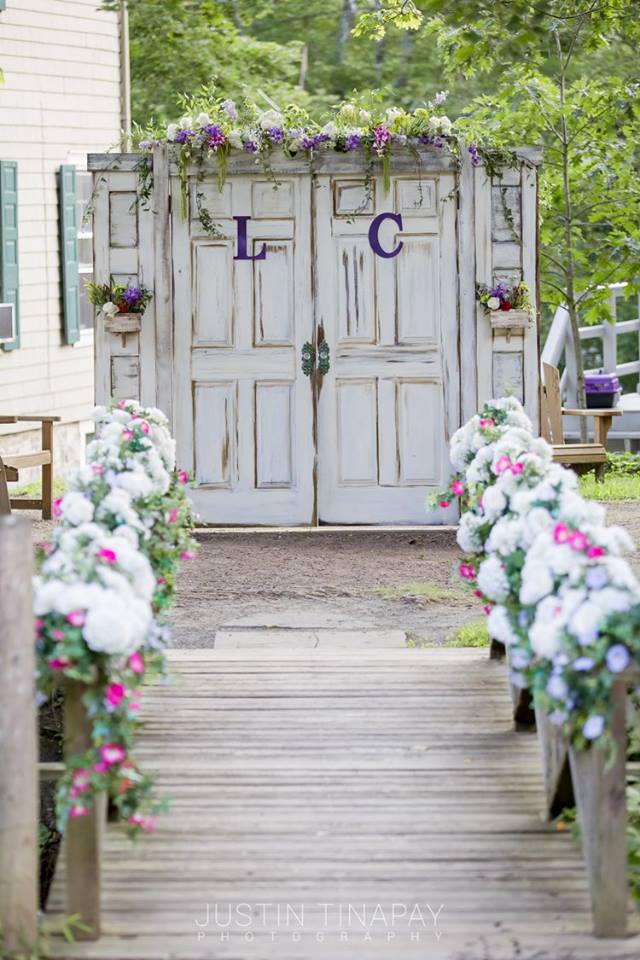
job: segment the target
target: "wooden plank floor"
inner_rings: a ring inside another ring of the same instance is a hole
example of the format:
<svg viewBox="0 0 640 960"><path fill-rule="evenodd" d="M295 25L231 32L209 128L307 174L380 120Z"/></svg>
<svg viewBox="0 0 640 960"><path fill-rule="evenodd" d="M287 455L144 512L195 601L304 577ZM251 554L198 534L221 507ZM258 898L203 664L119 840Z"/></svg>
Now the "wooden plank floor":
<svg viewBox="0 0 640 960"><path fill-rule="evenodd" d="M579 851L570 836L543 822L541 769L536 735L513 732L503 665L487 660L486 651L418 649L347 652L329 649L174 651L175 684L145 690L145 726L138 755L145 766L156 771L162 790L173 798L171 813L160 819L158 833L132 846L116 826L107 828L104 868L104 937L98 942L55 947L55 956L101 960L336 960L609 960L640 957L640 938L600 942L591 937L586 880ZM63 909L63 864L53 892L53 912Z"/></svg>

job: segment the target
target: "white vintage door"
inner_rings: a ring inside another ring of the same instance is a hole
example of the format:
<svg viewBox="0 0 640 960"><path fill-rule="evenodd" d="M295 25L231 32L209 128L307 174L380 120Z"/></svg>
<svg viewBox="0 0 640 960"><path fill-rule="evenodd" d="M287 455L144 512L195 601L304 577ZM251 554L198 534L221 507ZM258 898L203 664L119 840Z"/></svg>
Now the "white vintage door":
<svg viewBox="0 0 640 960"><path fill-rule="evenodd" d="M309 524L313 518L313 409L309 380L300 371L301 346L312 336L311 256L311 189L309 175L281 179L278 191L268 179L252 176L229 176L221 194L213 181L197 186L205 195L206 207L225 236L219 240L206 235L198 219L193 185L188 222L177 213L172 216L174 279L174 411L179 463L192 468L198 486L193 492L194 506L204 522L219 524ZM266 260L236 260L236 224L232 217L248 215L248 254L257 253L266 242ZM180 187L176 179L172 184L172 210L179 211Z"/></svg>
<svg viewBox="0 0 640 960"><path fill-rule="evenodd" d="M425 512L425 497L445 481L447 474L447 440L458 424L459 406L455 181L452 173L424 174L393 177L388 194L377 178L368 198L362 179L337 175L320 177L314 197L318 284L315 320L331 351L331 366L321 385L318 413L319 439L319 521L330 523L425 523L429 519ZM383 250L391 251L402 241L401 253L389 260L375 255L367 235L373 218L384 211L402 215L403 231L388 219L379 230Z"/></svg>

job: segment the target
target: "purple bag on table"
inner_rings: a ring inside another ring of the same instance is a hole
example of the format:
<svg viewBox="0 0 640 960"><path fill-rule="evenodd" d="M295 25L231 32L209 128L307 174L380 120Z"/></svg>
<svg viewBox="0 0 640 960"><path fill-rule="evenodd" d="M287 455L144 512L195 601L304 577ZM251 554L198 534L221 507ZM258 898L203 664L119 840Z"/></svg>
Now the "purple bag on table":
<svg viewBox="0 0 640 960"><path fill-rule="evenodd" d="M618 403L621 391L619 379L616 374L611 374L601 371L585 373L585 388L587 409L607 409L614 408Z"/></svg>

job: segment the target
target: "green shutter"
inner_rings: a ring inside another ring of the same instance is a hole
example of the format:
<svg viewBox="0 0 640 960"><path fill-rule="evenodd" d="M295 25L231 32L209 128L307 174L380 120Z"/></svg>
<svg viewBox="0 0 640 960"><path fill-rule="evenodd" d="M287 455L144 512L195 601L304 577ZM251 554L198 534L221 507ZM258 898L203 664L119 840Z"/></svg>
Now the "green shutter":
<svg viewBox="0 0 640 960"><path fill-rule="evenodd" d="M58 175L59 195L61 285L63 314L63 339L66 344L76 343L80 337L80 315L77 208L76 183L76 167L68 164L60 167Z"/></svg>
<svg viewBox="0 0 640 960"><path fill-rule="evenodd" d="M0 0L0 11L4 10L6 7L6 0Z"/></svg>
<svg viewBox="0 0 640 960"><path fill-rule="evenodd" d="M0 161L0 302L14 304L16 336L14 340L1 345L6 352L20 347L19 320L19 278L18 255L18 201L17 184L18 170L17 161Z"/></svg>

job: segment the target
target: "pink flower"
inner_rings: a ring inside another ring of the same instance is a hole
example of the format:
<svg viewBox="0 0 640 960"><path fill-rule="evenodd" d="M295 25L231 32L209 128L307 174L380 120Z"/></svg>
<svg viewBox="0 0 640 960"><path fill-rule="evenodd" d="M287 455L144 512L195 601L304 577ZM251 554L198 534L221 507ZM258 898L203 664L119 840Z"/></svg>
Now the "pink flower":
<svg viewBox="0 0 640 960"><path fill-rule="evenodd" d="M94 764L93 768L95 772L103 774L107 772L109 765L103 761L98 763Z"/></svg>
<svg viewBox="0 0 640 960"><path fill-rule="evenodd" d="M150 427L148 423L144 420L142 420L139 425L141 430L143 434L148 435L150 431Z"/></svg>
<svg viewBox="0 0 640 960"><path fill-rule="evenodd" d="M511 467L511 462L510 458L506 455L502 455L498 460L494 469L496 474L499 475L501 474Z"/></svg>
<svg viewBox="0 0 640 960"><path fill-rule="evenodd" d="M57 519L61 517L62 513L61 505L62 501L62 498L58 498L53 501L52 506L52 513L54 518Z"/></svg>
<svg viewBox="0 0 640 960"><path fill-rule="evenodd" d="M571 538L571 532L565 523L558 523L555 527L553 532L555 544L566 544Z"/></svg>
<svg viewBox="0 0 640 960"><path fill-rule="evenodd" d="M37 632L40 633L42 632L45 626L45 622L42 618L37 618L35 621L35 627Z"/></svg>
<svg viewBox="0 0 640 960"><path fill-rule="evenodd" d="M125 748L119 744L105 744L100 747L100 755L104 764L108 766L121 763L120 762L125 758L126 754Z"/></svg>
<svg viewBox="0 0 640 960"><path fill-rule="evenodd" d="M588 538L582 531L576 531L571 536L569 540L570 545L574 550L582 552L588 547Z"/></svg>
<svg viewBox="0 0 640 960"><path fill-rule="evenodd" d="M142 674L145 672L145 668L144 661L142 657L139 652L135 652L129 656L128 661L129 666L132 671L137 674Z"/></svg>
<svg viewBox="0 0 640 960"><path fill-rule="evenodd" d="M100 475L104 473L106 469L102 466L97 464L93 464L91 468L94 474Z"/></svg>
<svg viewBox="0 0 640 960"><path fill-rule="evenodd" d="M67 659L60 657L54 657L48 660L48 664L49 668L55 671L67 669L71 665L71 661Z"/></svg>
<svg viewBox="0 0 640 960"><path fill-rule="evenodd" d="M179 516L179 508L172 508L168 515L168 521L173 523L177 521Z"/></svg>
<svg viewBox="0 0 640 960"><path fill-rule="evenodd" d="M86 769L82 768L75 771L73 775L72 780L74 786L78 792L83 792L89 787L90 779L90 772Z"/></svg>
<svg viewBox="0 0 640 960"><path fill-rule="evenodd" d="M180 557L183 560L187 561L196 559L196 554L192 551L186 550L181 552Z"/></svg>
<svg viewBox="0 0 640 960"><path fill-rule="evenodd" d="M72 818L76 818L85 816L89 813L89 809L87 806L79 804L74 804L70 809L69 813Z"/></svg>
<svg viewBox="0 0 640 960"><path fill-rule="evenodd" d="M107 689L105 697L105 701L107 705L112 707L117 708L125 696L126 690L122 684L116 683L111 683Z"/></svg>
<svg viewBox="0 0 640 960"><path fill-rule="evenodd" d="M473 591L475 597L482 598L483 596L483 594L481 590L477 589Z"/></svg>
<svg viewBox="0 0 640 960"><path fill-rule="evenodd" d="M51 631L51 635L53 639L59 642L65 640L65 634L63 630L57 628Z"/></svg>
<svg viewBox="0 0 640 960"><path fill-rule="evenodd" d="M181 470L178 474L178 479L180 483L184 485L188 484L189 480L189 476L187 470Z"/></svg>
<svg viewBox="0 0 640 960"><path fill-rule="evenodd" d="M156 580L156 584L159 585L164 585L166 582L166 578L162 576L159 576Z"/></svg>
<svg viewBox="0 0 640 960"><path fill-rule="evenodd" d="M480 418L479 424L481 428L486 428L495 425L495 421L491 418Z"/></svg>
<svg viewBox="0 0 640 960"><path fill-rule="evenodd" d="M467 580L471 580L475 579L475 569L473 565L469 564L464 564L460 563L458 572L461 578Z"/></svg>
<svg viewBox="0 0 640 960"><path fill-rule="evenodd" d="M127 441L132 439L133 437L133 431L127 429L127 430L123 431L123 439L127 440Z"/></svg>
<svg viewBox="0 0 640 960"><path fill-rule="evenodd" d="M454 480L451 485L451 490L455 495L460 496L464 493L465 488L463 482L459 480Z"/></svg>
<svg viewBox="0 0 640 960"><path fill-rule="evenodd" d="M81 627L85 622L86 617L84 612L80 610L76 610L69 613L66 618L69 624L75 627Z"/></svg>
<svg viewBox="0 0 640 960"><path fill-rule="evenodd" d="M113 564L117 563L117 557L116 552L112 550L107 548L101 548L98 554L99 557L109 564Z"/></svg>
<svg viewBox="0 0 640 960"><path fill-rule="evenodd" d="M509 468L513 475L518 475L523 472L524 466L521 462L517 462L513 464Z"/></svg>
<svg viewBox="0 0 640 960"><path fill-rule="evenodd" d="M124 399L120 399L117 404L118 408L122 409L126 406L126 402L128 402Z"/></svg>
<svg viewBox="0 0 640 960"><path fill-rule="evenodd" d="M450 501L445 500L441 500L439 503L439 507L445 509L449 507L450 505Z"/></svg>
<svg viewBox="0 0 640 960"><path fill-rule="evenodd" d="M591 559L596 558L604 556L605 552L604 548L600 546L592 546L588 549L587 556Z"/></svg>
<svg viewBox="0 0 640 960"><path fill-rule="evenodd" d="M37 544L37 546L40 550L47 555L50 555L53 549L53 545L48 541L42 541Z"/></svg>
<svg viewBox="0 0 640 960"><path fill-rule="evenodd" d="M487 615L491 612L492 607L490 604L486 604L488 605L483 606L483 612L486 616Z"/></svg>
<svg viewBox="0 0 640 960"><path fill-rule="evenodd" d="M154 832L156 828L156 822L154 817L145 817L141 814L136 812L128 818L128 822L136 826L140 827L147 832Z"/></svg>

